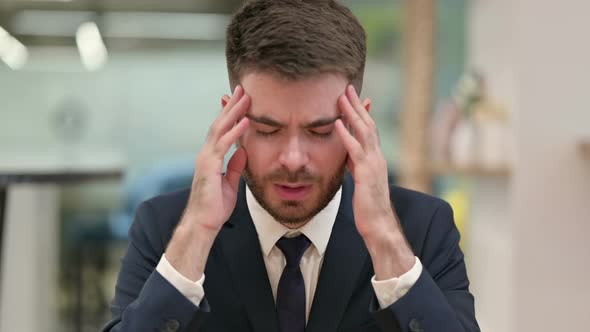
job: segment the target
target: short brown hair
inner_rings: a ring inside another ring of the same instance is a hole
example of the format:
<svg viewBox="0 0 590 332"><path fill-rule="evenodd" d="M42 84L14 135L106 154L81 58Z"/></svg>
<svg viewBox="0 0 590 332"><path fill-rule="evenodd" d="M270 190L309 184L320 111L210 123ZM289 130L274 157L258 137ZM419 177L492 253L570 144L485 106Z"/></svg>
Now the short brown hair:
<svg viewBox="0 0 590 332"><path fill-rule="evenodd" d="M233 90L246 71L267 71L288 79L299 79L322 73L336 73L344 75L357 90L361 91L366 55L366 37L364 29L349 9L333 0L252 0L245 3L233 17L227 29L226 55L230 84Z"/></svg>

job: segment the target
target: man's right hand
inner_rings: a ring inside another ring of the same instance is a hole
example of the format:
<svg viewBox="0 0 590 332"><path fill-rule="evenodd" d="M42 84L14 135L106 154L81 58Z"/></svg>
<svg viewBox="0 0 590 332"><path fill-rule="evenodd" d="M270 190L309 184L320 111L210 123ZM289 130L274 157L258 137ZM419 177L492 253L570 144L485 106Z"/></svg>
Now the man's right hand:
<svg viewBox="0 0 590 332"><path fill-rule="evenodd" d="M249 124L248 119L244 116L250 105L250 98L244 92L243 87L237 86L233 95L225 105L221 113L211 126L205 144L196 159L194 174L190 196L182 218L177 227L165 253L167 259L176 270L188 279L195 281L201 278L212 245L219 231L234 209L236 202L240 177L246 165L247 157L244 148L238 148L229 161L225 175L223 173L223 167L224 157L231 147L245 132Z"/></svg>

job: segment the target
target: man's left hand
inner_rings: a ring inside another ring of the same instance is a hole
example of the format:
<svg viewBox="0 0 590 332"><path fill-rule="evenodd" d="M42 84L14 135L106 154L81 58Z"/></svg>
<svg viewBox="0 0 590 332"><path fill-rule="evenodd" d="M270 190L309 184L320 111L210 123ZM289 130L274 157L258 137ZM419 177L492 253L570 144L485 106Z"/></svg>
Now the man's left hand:
<svg viewBox="0 0 590 332"><path fill-rule="evenodd" d="M387 163L382 153L379 141L376 124L368 113L368 106L363 106L353 86L349 85L345 93L339 97L338 105L350 130L346 126L341 118L334 123L336 130L348 152L348 167L354 179L355 189L353 196L353 210L357 229L364 240L372 259L377 280L382 280L398 277L411 269L415 262L415 257L404 236L400 225L391 203L389 189Z"/></svg>

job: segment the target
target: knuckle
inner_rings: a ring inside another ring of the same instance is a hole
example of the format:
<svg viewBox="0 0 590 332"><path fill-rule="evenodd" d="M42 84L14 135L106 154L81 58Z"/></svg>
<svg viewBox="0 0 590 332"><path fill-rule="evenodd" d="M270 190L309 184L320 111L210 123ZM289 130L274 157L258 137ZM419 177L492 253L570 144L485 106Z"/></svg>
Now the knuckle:
<svg viewBox="0 0 590 332"><path fill-rule="evenodd" d="M354 155L355 159L359 162L363 162L365 160L366 156L365 154L361 149L357 149L354 153Z"/></svg>
<svg viewBox="0 0 590 332"><path fill-rule="evenodd" d="M214 145L212 150L212 154L215 156L217 156L221 154L221 148L219 143L218 143Z"/></svg>
<svg viewBox="0 0 590 332"><path fill-rule="evenodd" d="M214 156L223 158L226 149L225 148L225 140L219 140L213 147L212 151Z"/></svg>
<svg viewBox="0 0 590 332"><path fill-rule="evenodd" d="M370 145L373 145L374 141L371 132L366 132L366 131L362 133L362 138L364 141L365 142Z"/></svg>
<svg viewBox="0 0 590 332"><path fill-rule="evenodd" d="M213 139L216 135L216 131L214 127L212 127L214 126L210 127L208 132L207 135L207 139L208 141Z"/></svg>

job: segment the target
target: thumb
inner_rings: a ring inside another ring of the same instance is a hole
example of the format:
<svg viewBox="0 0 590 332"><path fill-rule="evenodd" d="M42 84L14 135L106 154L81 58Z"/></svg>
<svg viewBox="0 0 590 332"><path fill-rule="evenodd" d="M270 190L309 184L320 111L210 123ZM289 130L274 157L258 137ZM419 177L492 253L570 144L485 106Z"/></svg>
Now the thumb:
<svg viewBox="0 0 590 332"><path fill-rule="evenodd" d="M230 186L234 191L238 190L239 181L242 173L246 166L247 160L247 155L245 149L241 147L237 149L229 160L225 176L225 178L228 182Z"/></svg>

